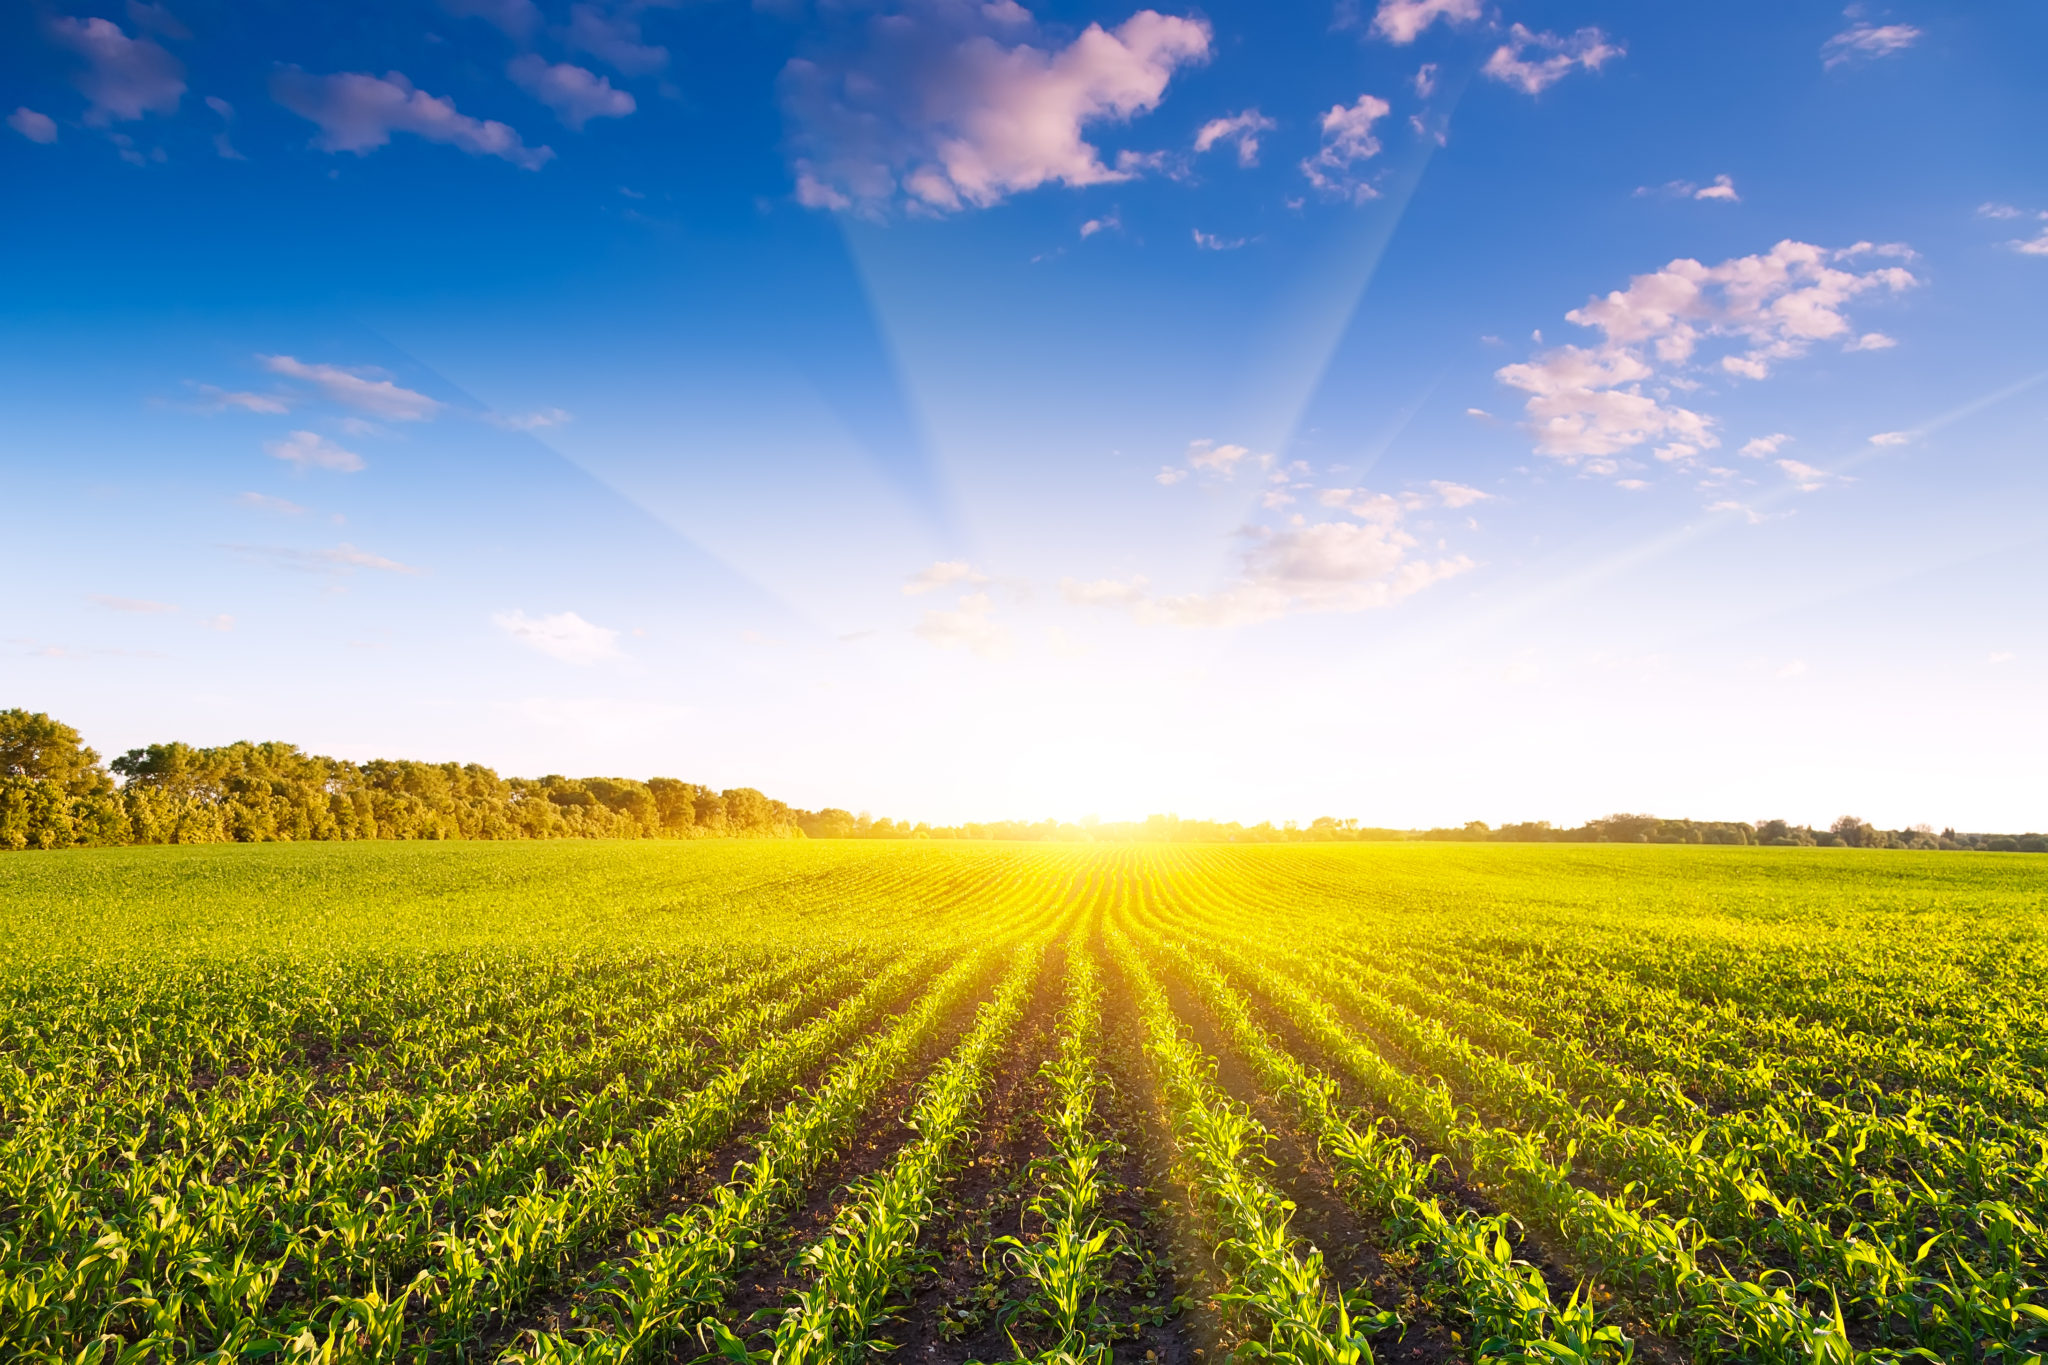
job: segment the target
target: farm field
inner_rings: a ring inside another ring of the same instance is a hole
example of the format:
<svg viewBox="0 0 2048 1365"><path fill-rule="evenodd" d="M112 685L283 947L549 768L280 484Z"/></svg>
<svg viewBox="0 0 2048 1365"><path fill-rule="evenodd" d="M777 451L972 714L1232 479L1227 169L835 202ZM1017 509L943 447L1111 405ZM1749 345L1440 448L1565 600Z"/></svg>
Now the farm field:
<svg viewBox="0 0 2048 1365"><path fill-rule="evenodd" d="M699 1361L1214 1365L1227 1355L1329 1365L1384 1361L2029 1361L2048 1351L2048 878L2028 855L1586 845L1258 846L650 841L236 846L86 850L0 860L0 1360Z"/></svg>

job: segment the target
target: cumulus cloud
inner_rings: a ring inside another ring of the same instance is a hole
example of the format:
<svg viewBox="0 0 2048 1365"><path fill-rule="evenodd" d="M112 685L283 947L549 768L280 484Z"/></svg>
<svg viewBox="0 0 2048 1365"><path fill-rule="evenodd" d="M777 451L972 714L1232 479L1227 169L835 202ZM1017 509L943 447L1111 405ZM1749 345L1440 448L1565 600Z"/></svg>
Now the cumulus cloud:
<svg viewBox="0 0 2048 1365"><path fill-rule="evenodd" d="M1739 202L1740 198L1733 185L1732 178L1726 174L1716 175L1712 184L1692 190L1690 197L1696 200L1706 201Z"/></svg>
<svg viewBox="0 0 2048 1365"><path fill-rule="evenodd" d="M1250 167L1257 165L1260 135L1278 128L1276 121L1263 115L1258 109L1252 108L1231 116L1213 119L1204 124L1197 133L1194 146L1196 154L1205 153L1220 143L1227 142L1235 145L1239 166Z"/></svg>
<svg viewBox="0 0 2048 1365"><path fill-rule="evenodd" d="M975 592L961 596L955 609L928 609L913 631L922 639L942 649L965 648L985 657L999 657L1007 652L1009 645L1009 632L992 619L992 603L987 593Z"/></svg>
<svg viewBox="0 0 2048 1365"><path fill-rule="evenodd" d="M1199 250L1222 251L1234 250L1247 245L1249 238L1228 238L1204 232L1199 229L1192 229L1193 243Z"/></svg>
<svg viewBox="0 0 2048 1365"><path fill-rule="evenodd" d="M963 583L976 586L988 583L987 576L975 571L969 562L964 560L936 561L907 579L902 589L904 595L921 595L949 585Z"/></svg>
<svg viewBox="0 0 2048 1365"><path fill-rule="evenodd" d="M137 120L150 113L165 115L174 114L186 87L182 62L150 38L129 38L119 26L105 19L61 16L51 19L47 28L52 41L84 59L87 68L75 77L75 84L89 103L82 120L89 126L103 127L115 122Z"/></svg>
<svg viewBox="0 0 2048 1365"><path fill-rule="evenodd" d="M341 472L358 472L366 466L359 455L312 431L298 430L282 439L265 443L264 450L272 457L291 464L302 471L318 468Z"/></svg>
<svg viewBox="0 0 2048 1365"><path fill-rule="evenodd" d="M461 115L452 100L420 91L401 73L394 71L381 78L364 73L340 73L319 77L292 67L277 71L271 82L272 97L281 105L320 127L312 145L329 152L351 152L361 155L388 144L394 132L404 132L472 154L498 157L524 169L537 170L555 155L550 148L525 146L519 134L505 123Z"/></svg>
<svg viewBox="0 0 2048 1365"><path fill-rule="evenodd" d="M2032 239L2016 240L2009 243L2012 249L2022 254L2048 256L2048 228L2044 228L2041 234Z"/></svg>
<svg viewBox="0 0 2048 1365"><path fill-rule="evenodd" d="M1824 68L1832 70L1843 65L1893 55L1914 45L1923 35L1921 30L1905 24L1877 25L1859 21L1826 39L1820 51Z"/></svg>
<svg viewBox="0 0 2048 1365"><path fill-rule="evenodd" d="M270 372L313 384L328 400L355 408L386 420L413 421L430 419L442 405L425 395L399 386L373 369L350 369L328 364L310 364L288 355L260 355L256 357Z"/></svg>
<svg viewBox="0 0 2048 1365"><path fill-rule="evenodd" d="M1437 63L1424 63L1417 71L1413 79L1413 87L1418 98L1427 99L1435 92L1437 72L1439 68Z"/></svg>
<svg viewBox="0 0 2048 1365"><path fill-rule="evenodd" d="M1568 37L1544 32L1534 32L1517 22L1510 30L1508 41L1495 49L1482 68L1482 75L1516 87L1531 95L1538 94L1576 69L1596 71L1608 61L1625 55L1625 46L1609 42L1600 28L1584 27Z"/></svg>
<svg viewBox="0 0 2048 1365"><path fill-rule="evenodd" d="M645 42L633 6L577 3L571 6L569 23L563 36L567 47L593 55L628 76L645 76L660 70L668 64L670 55L666 47Z"/></svg>
<svg viewBox="0 0 2048 1365"><path fill-rule="evenodd" d="M1917 282L1901 265L1882 265L1863 270L1845 267L1866 257L1906 257L1907 249L1859 243L1837 251L1788 240L1761 254L1731 259L1711 267L1683 257L1567 314L1568 320L1604 334L1597 346L1563 345L1497 371L1498 379L1530 395L1525 406L1538 451L1569 464L1619 455L1653 441L1666 442L1665 457L1682 465L1690 455L1719 445L1712 418L1669 401L1669 391L1698 385L1685 372L1702 365L1698 350L1711 339L1733 342L1737 348L1719 356L1713 367L1728 376L1763 380L1777 363L1804 355L1815 342L1840 341L1849 349L1862 344L1843 311L1850 301L1868 292L1897 293Z"/></svg>
<svg viewBox="0 0 2048 1365"><path fill-rule="evenodd" d="M1980 205L1976 211L1977 216L1995 220L2012 220L2024 216L2021 210L2012 205L1996 202L1987 202Z"/></svg>
<svg viewBox="0 0 2048 1365"><path fill-rule="evenodd" d="M1247 447L1228 443L1220 444L1208 438L1190 442L1186 459L1189 469L1212 472L1226 478L1231 477L1238 465L1251 454Z"/></svg>
<svg viewBox="0 0 2048 1365"><path fill-rule="evenodd" d="M558 660L576 665L590 665L624 657L617 644L619 631L594 624L572 611L532 617L522 610L505 610L491 614L490 621L502 632L519 643Z"/></svg>
<svg viewBox="0 0 2048 1365"><path fill-rule="evenodd" d="M1063 598L1071 604L1086 606L1134 606L1148 599L1147 580L1141 575L1128 580L1103 579L1088 581L1066 578L1061 580L1060 587Z"/></svg>
<svg viewBox="0 0 2048 1365"><path fill-rule="evenodd" d="M571 63L551 64L537 54L527 53L513 59L507 66L507 75L519 86L554 111L561 123L579 132L592 118L619 118L632 114L637 106L632 94L614 88L608 79Z"/></svg>
<svg viewBox="0 0 2048 1365"><path fill-rule="evenodd" d="M1480 0L1380 0L1371 27L1374 34L1394 44L1403 45L1411 43L1439 19L1453 25L1475 22L1483 15Z"/></svg>
<svg viewBox="0 0 2048 1365"><path fill-rule="evenodd" d="M1090 125L1129 120L1158 106L1175 71L1208 58L1211 34L1206 22L1142 10L1112 30L1092 23L1065 47L1044 39L1029 13L1013 3L972 0L914 0L888 13L872 15L836 50L793 59L781 75L781 97L793 129L797 200L810 207L878 212L894 201L921 212L943 213L995 204L1008 196L1055 182L1075 187L1123 181L1163 163L1160 157L1126 153L1109 164L1085 135Z"/></svg>
<svg viewBox="0 0 2048 1365"><path fill-rule="evenodd" d="M1900 446L1910 443L1914 438L1914 433L1906 431L1889 431L1876 434L1868 438L1869 444L1884 447Z"/></svg>
<svg viewBox="0 0 2048 1365"><path fill-rule="evenodd" d="M1376 190L1354 171L1358 164L1377 155L1382 146L1372 132L1373 124L1391 111L1388 101L1363 93L1352 105L1335 105L1320 118L1322 145L1316 155L1301 162L1303 173L1318 190L1360 201L1378 196Z"/></svg>
<svg viewBox="0 0 2048 1365"><path fill-rule="evenodd" d="M46 145L56 142L58 135L57 125L49 116L23 106L18 108L5 119L8 126L30 141Z"/></svg>
<svg viewBox="0 0 2048 1365"><path fill-rule="evenodd" d="M1121 230L1122 226L1119 216L1113 212L1105 216L1084 221L1079 228L1079 237L1086 239L1100 232Z"/></svg>
<svg viewBox="0 0 2048 1365"><path fill-rule="evenodd" d="M1786 443L1793 439L1785 433L1774 433L1769 435L1753 438L1745 443L1738 452L1745 457L1762 458L1774 455Z"/></svg>

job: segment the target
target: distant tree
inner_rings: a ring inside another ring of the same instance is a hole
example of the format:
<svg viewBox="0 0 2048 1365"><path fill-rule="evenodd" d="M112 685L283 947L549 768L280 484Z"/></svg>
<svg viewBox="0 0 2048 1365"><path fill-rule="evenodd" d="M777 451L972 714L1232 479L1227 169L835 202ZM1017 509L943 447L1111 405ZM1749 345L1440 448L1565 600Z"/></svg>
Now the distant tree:
<svg viewBox="0 0 2048 1365"><path fill-rule="evenodd" d="M83 744L77 730L43 713L10 708L0 712L0 776L55 782L68 796L85 796L111 791L113 785L96 752Z"/></svg>

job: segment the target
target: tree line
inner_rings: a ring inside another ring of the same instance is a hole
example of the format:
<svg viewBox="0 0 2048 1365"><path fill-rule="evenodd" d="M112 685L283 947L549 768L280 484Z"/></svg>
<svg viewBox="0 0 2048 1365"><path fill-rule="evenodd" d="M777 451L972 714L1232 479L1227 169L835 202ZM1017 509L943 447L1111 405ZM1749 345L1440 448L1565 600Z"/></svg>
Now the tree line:
<svg viewBox="0 0 2048 1365"><path fill-rule="evenodd" d="M361 763L309 754L290 744L241 742L208 748L173 742L133 749L105 764L73 728L43 713L0 709L0 849L152 844L374 839L699 838L717 837L1050 840L1109 842L1299 843L1425 841L1671 843L2048 852L2048 836L1935 832L1926 825L1889 832L1847 815L1822 831L1781 821L1717 822L1617 814L1566 829L1539 822L1410 830L1368 826L1334 817L1250 825L1154 815L1137 822L996 821L934 826L831 809L795 809L752 788L717 789L668 777L505 778L484 765L379 759Z"/></svg>
<svg viewBox="0 0 2048 1365"><path fill-rule="evenodd" d="M799 837L798 812L752 788L718 789L669 778L505 778L483 765L382 759L358 763L306 753L288 742L238 743L208 748L173 742L133 749L104 765L75 729L42 713L0 710L0 849L110 845L370 839L461 839Z"/></svg>

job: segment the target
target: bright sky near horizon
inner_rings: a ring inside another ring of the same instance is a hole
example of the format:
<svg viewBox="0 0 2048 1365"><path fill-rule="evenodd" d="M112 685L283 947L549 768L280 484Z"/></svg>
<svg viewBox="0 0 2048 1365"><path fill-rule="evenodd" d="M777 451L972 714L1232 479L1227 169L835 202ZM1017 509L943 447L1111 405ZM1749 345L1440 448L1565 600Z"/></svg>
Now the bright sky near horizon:
<svg viewBox="0 0 2048 1365"><path fill-rule="evenodd" d="M59 714L106 754L155 740L288 739L318 753L485 761L508 773L660 774L913 819L1349 816L1394 825L1653 813L2009 830L2048 827L2048 464L2048 10L2037 3L1647 6L1600 0L1221 0L1194 8L982 0L394 0L289 6L53 0L0 15L4 393L0 702Z"/></svg>

